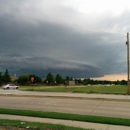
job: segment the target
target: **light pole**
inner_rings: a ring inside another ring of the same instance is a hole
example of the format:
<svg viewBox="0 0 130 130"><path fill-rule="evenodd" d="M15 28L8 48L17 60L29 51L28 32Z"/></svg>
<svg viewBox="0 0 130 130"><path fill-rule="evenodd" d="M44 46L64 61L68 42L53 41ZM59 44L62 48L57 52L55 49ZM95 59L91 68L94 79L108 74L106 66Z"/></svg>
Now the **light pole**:
<svg viewBox="0 0 130 130"><path fill-rule="evenodd" d="M127 39L126 43L127 47L127 88L128 86L127 93L129 93L130 92L129 79L129 33L127 33Z"/></svg>

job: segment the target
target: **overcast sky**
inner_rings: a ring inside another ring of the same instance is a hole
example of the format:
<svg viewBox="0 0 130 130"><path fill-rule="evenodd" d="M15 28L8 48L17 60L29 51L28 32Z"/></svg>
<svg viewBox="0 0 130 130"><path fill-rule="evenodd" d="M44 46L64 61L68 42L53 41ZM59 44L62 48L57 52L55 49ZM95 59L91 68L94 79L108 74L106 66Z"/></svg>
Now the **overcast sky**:
<svg viewBox="0 0 130 130"><path fill-rule="evenodd" d="M105 75L111 75L116 74L118 75L127 73L127 61L126 56L127 52L126 50L127 48L125 44L126 40L126 35L130 30L130 1L128 0L69 0L4 0L0 0L0 61L2 62L0 65L0 72L5 72L5 69L8 69L10 74L17 74L18 76L25 73L33 73L43 78L50 72L55 75L58 73L64 77L68 75L76 78L102 77Z"/></svg>

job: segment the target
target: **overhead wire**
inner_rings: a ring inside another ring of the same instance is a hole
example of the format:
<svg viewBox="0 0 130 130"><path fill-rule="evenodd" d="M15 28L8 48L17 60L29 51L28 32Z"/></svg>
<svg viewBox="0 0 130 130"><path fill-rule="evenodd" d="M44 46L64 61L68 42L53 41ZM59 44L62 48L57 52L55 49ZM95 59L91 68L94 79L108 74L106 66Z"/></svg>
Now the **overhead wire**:
<svg viewBox="0 0 130 130"><path fill-rule="evenodd" d="M118 52L108 60L107 60L105 64L104 62L104 65L99 69L102 71L104 71L104 67L109 65L111 62L110 62L113 58L114 60L114 57L118 55L122 50L121 50ZM99 87L98 85L96 89L95 87L95 90L98 90L101 86L102 85L105 83L103 82ZM111 52L115 50L119 45L118 45L113 49L112 50Z"/></svg>
<svg viewBox="0 0 130 130"><path fill-rule="evenodd" d="M101 68L102 69L106 66L108 66L111 62L110 61L116 57L114 56L116 56L123 50L121 50L118 52L110 59L105 63L104 64Z"/></svg>

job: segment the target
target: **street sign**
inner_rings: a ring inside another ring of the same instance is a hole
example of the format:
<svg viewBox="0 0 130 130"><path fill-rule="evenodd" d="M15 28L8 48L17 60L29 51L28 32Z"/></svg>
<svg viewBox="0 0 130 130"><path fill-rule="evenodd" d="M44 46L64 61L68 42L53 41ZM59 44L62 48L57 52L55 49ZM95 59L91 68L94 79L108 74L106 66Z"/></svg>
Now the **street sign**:
<svg viewBox="0 0 130 130"><path fill-rule="evenodd" d="M34 80L34 77L31 77L31 82L35 81Z"/></svg>

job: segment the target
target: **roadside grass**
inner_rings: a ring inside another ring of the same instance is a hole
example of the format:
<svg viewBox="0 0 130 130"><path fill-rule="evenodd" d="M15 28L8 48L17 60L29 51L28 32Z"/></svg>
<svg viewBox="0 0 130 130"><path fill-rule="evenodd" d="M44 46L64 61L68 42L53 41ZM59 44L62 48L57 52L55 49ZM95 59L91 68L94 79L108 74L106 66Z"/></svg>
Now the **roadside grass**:
<svg viewBox="0 0 130 130"><path fill-rule="evenodd" d="M100 123L105 124L119 125L126 126L130 126L130 119L119 118L109 117L96 116L86 115L70 114L64 113L50 112L34 111L28 110L24 110L10 109L0 108L0 114L4 114L17 115L28 116L33 117L48 118L58 119L71 120L79 121L88 122Z"/></svg>
<svg viewBox="0 0 130 130"><path fill-rule="evenodd" d="M27 129L26 127L30 127L28 129L30 130L30 129L33 130L93 130L91 129L86 129L75 127L66 126L57 124L42 123L34 122L26 122L15 120L0 119L0 126L12 126L18 128L26 128Z"/></svg>
<svg viewBox="0 0 130 130"><path fill-rule="evenodd" d="M80 93L93 93L108 94L127 94L127 86L121 85L105 86L101 85L97 86L93 85L95 86L87 86L83 85L85 86L67 86L69 87L61 86L50 86L52 87L48 86L20 86L20 90L25 91L31 91L46 92L65 92Z"/></svg>

